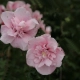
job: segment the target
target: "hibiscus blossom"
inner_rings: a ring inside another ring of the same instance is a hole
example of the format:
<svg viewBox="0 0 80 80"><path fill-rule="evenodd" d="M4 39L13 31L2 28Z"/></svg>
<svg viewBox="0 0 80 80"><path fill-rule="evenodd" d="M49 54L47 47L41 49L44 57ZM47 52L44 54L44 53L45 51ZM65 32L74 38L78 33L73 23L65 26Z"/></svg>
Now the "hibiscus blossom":
<svg viewBox="0 0 80 80"><path fill-rule="evenodd" d="M6 44L10 43L13 47L18 48L19 48L25 51L26 49L27 51L27 45L29 40L33 38L36 34L39 28L37 25L38 25L38 23L36 19L32 17L31 13L24 8L22 7L18 8L13 12L11 11L6 11L2 13L1 17L4 23L5 24L1 26L1 33L2 37L1 35L1 41L5 43Z"/></svg>
<svg viewBox="0 0 80 80"><path fill-rule="evenodd" d="M40 74L44 75L48 75L52 73L56 68L56 67L60 67L62 63L62 60L65 54L64 53L61 47L58 47L58 45L57 41L53 38L50 38L52 37L48 34L44 34L44 35L37 37L29 41L27 54L26 55L26 61L29 66L36 68L36 69Z"/></svg>

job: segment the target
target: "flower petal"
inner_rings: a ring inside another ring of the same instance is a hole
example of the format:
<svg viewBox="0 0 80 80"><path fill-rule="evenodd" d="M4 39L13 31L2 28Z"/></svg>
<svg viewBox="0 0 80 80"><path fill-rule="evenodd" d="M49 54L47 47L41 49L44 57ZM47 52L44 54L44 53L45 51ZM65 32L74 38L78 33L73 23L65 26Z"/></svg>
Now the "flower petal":
<svg viewBox="0 0 80 80"><path fill-rule="evenodd" d="M39 28L37 25L35 28L28 31L27 34L28 34L33 37L34 35L35 37L37 33Z"/></svg>
<svg viewBox="0 0 80 80"><path fill-rule="evenodd" d="M2 35L6 34L6 33L9 29L7 26L3 25L1 27L1 33Z"/></svg>
<svg viewBox="0 0 80 80"><path fill-rule="evenodd" d="M31 59L34 59L34 50L30 49L27 51L26 58L29 59L27 58Z"/></svg>
<svg viewBox="0 0 80 80"><path fill-rule="evenodd" d="M14 13L15 16L19 19L20 19L21 22L23 20L26 21L28 20L31 19L31 15L30 12L25 9L26 8L20 7L19 9L18 7Z"/></svg>
<svg viewBox="0 0 80 80"><path fill-rule="evenodd" d="M26 27L27 31L32 29L35 28L38 23L35 19L30 19L30 20L26 22L27 29Z"/></svg>
<svg viewBox="0 0 80 80"><path fill-rule="evenodd" d="M28 43L28 41L29 41L34 37L29 36L31 35L25 34L22 36L22 40L26 43Z"/></svg>
<svg viewBox="0 0 80 80"><path fill-rule="evenodd" d="M38 67L42 67L45 63L44 61L41 61L38 66Z"/></svg>
<svg viewBox="0 0 80 80"><path fill-rule="evenodd" d="M27 65L32 66L30 67L34 67L34 63L33 59L27 59L26 63L27 61Z"/></svg>
<svg viewBox="0 0 80 80"><path fill-rule="evenodd" d="M4 23L7 27L11 27L12 25L11 20L14 16L13 12L7 11L6 11L2 13L1 18Z"/></svg>
<svg viewBox="0 0 80 80"><path fill-rule="evenodd" d="M26 56L26 61L27 65L34 67L34 63L33 58L34 60L34 55L33 50L28 50Z"/></svg>
<svg viewBox="0 0 80 80"><path fill-rule="evenodd" d="M1 33L2 35L7 34L7 35L15 37L16 33L14 33L14 31L10 28L6 27L8 26L2 25L1 28Z"/></svg>
<svg viewBox="0 0 80 80"><path fill-rule="evenodd" d="M17 37L12 41L11 45L16 48L20 48L21 50L26 51L27 49L27 43L24 42L23 39Z"/></svg>
<svg viewBox="0 0 80 80"><path fill-rule="evenodd" d="M6 34L5 34L3 35L2 35L0 39L3 43L7 44L12 42L14 39L15 38Z"/></svg>
<svg viewBox="0 0 80 80"><path fill-rule="evenodd" d="M56 67L60 67L62 63L62 59L63 59L65 55L63 51L60 47L57 48L56 57L57 55L56 60Z"/></svg>
<svg viewBox="0 0 80 80"><path fill-rule="evenodd" d="M54 51L58 46L58 45L57 41L53 38L47 40L48 42L47 47L48 47L50 51L54 52Z"/></svg>
<svg viewBox="0 0 80 80"><path fill-rule="evenodd" d="M51 66L52 62L51 60L47 59L45 61L46 66Z"/></svg>
<svg viewBox="0 0 80 80"><path fill-rule="evenodd" d="M52 73L56 68L55 66L51 66L49 67L45 65L41 67L36 67L36 69L40 74L44 75L48 75Z"/></svg>
<svg viewBox="0 0 80 80"><path fill-rule="evenodd" d="M42 37L36 37L38 38L33 38L33 39L29 41L28 49L34 48L38 45L43 45L45 43L45 39Z"/></svg>

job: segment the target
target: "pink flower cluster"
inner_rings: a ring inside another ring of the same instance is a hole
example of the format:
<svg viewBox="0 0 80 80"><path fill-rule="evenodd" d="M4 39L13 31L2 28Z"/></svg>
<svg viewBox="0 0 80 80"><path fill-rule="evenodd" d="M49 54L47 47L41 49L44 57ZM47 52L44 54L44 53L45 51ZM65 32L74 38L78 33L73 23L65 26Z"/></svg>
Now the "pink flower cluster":
<svg viewBox="0 0 80 80"><path fill-rule="evenodd" d="M6 8L4 5L0 5L0 24L3 24L1 17L2 12L7 11L14 11L18 8L20 7L24 7L27 11L29 11L32 16L33 17L38 21L39 25L38 26L42 29L44 33L51 33L51 27L49 25L48 28L46 27L43 21L43 20L40 19L44 16L41 14L39 14L41 13L37 10L33 12L31 8L30 7L31 5L27 3L27 4L23 1L13 1L15 2L11 1L7 1L9 2L7 3Z"/></svg>
<svg viewBox="0 0 80 80"><path fill-rule="evenodd" d="M62 62L63 59L65 54L64 53L64 52L60 46L59 48L57 41L53 38L50 36L51 28L50 26L45 27L44 21L42 19L43 15L37 10L33 12L31 8L30 9L30 4L26 4L25 2L21 1L14 1L16 2L9 1L7 4L6 8L2 5L0 5L0 16L1 32L1 36L0 40L4 43L6 44L10 44L15 48L19 48L24 51L26 51L27 49L26 60L27 65L28 65L35 68L40 74L44 75L48 75L52 73L56 68L61 66ZM42 36L35 37L37 33L40 28L42 29L42 31L46 34L40 35Z"/></svg>

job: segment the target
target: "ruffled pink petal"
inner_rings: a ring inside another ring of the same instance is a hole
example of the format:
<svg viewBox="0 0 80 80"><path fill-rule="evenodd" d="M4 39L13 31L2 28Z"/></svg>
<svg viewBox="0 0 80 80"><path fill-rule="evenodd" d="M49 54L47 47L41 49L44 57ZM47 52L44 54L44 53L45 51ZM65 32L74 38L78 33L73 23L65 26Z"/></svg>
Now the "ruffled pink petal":
<svg viewBox="0 0 80 80"><path fill-rule="evenodd" d="M11 35L12 31L10 31L12 30L4 25L2 25L1 28L1 33L2 37L1 35L1 41L5 43L6 44L11 43L14 39L14 33L12 37ZM9 36L9 34L10 34L10 35Z"/></svg>
<svg viewBox="0 0 80 80"><path fill-rule="evenodd" d="M58 46L58 45L57 41L53 38L49 39L48 38L48 42L47 47L48 47L50 51L54 52L54 51Z"/></svg>
<svg viewBox="0 0 80 80"><path fill-rule="evenodd" d="M34 29L28 31L27 34L28 34L33 37L36 36L37 33L39 28L37 25Z"/></svg>
<svg viewBox="0 0 80 80"><path fill-rule="evenodd" d="M38 23L36 19L32 19L28 21L27 21L26 25L28 26L28 30L30 30L34 28L35 28L35 27Z"/></svg>
<svg viewBox="0 0 80 80"><path fill-rule="evenodd" d="M0 24L4 23L3 22L1 18L2 11L3 13L5 10L5 6L4 5L0 5Z"/></svg>
<svg viewBox="0 0 80 80"><path fill-rule="evenodd" d="M34 61L36 64L40 62L40 59L39 58L35 58Z"/></svg>
<svg viewBox="0 0 80 80"><path fill-rule="evenodd" d="M28 41L29 41L33 38L29 35L28 34L24 34L22 37L22 39L27 45Z"/></svg>
<svg viewBox="0 0 80 80"><path fill-rule="evenodd" d="M62 59L63 59L65 55L63 50L59 47L57 48L56 57L57 55L56 60L56 67L60 67L62 63Z"/></svg>
<svg viewBox="0 0 80 80"><path fill-rule="evenodd" d="M13 11L13 6L14 2L12 1L8 1L7 6L6 5L7 10L11 11L12 9Z"/></svg>
<svg viewBox="0 0 80 80"><path fill-rule="evenodd" d="M39 19L40 21L42 17L43 17L41 13L40 15L40 12L36 10L37 11L33 12L33 18L34 18L39 21Z"/></svg>
<svg viewBox="0 0 80 80"><path fill-rule="evenodd" d="M34 60L34 55L33 50L28 50L26 56L26 63L30 66L34 67L34 61L33 58Z"/></svg>
<svg viewBox="0 0 80 80"><path fill-rule="evenodd" d="M46 30L45 25L43 20L41 21L39 21L39 25L43 32L45 32L45 28Z"/></svg>
<svg viewBox="0 0 80 80"><path fill-rule="evenodd" d="M21 50L26 51L27 49L27 43L24 42L23 39L17 37L12 41L11 45L16 48L20 48Z"/></svg>
<svg viewBox="0 0 80 80"><path fill-rule="evenodd" d="M39 67L39 68L43 66L44 66L45 62L43 61L42 61L38 64L39 65L34 67Z"/></svg>
<svg viewBox="0 0 80 80"><path fill-rule="evenodd" d="M15 38L6 34L3 34L0 39L3 43L7 44L12 42L14 39Z"/></svg>
<svg viewBox="0 0 80 80"><path fill-rule="evenodd" d="M45 34L41 36L43 37L47 40L50 40L51 39L51 35L49 34Z"/></svg>
<svg viewBox="0 0 80 80"><path fill-rule="evenodd" d="M16 32L15 34L14 31L10 28L6 27L8 26L2 25L1 28L1 33L2 35L7 34L7 35L15 37L16 36Z"/></svg>
<svg viewBox="0 0 80 80"><path fill-rule="evenodd" d="M28 59L29 58L30 59L34 59L35 58L34 55L34 50L30 49L27 51L26 58Z"/></svg>
<svg viewBox="0 0 80 80"><path fill-rule="evenodd" d="M30 20L26 22L24 29L23 27L24 31L28 31L34 29L38 23L35 19L30 19Z"/></svg>
<svg viewBox="0 0 80 80"><path fill-rule="evenodd" d="M24 8L30 12L32 14L33 13L31 7L30 9L31 5L30 4L26 4L25 6L24 4Z"/></svg>
<svg viewBox="0 0 80 80"><path fill-rule="evenodd" d="M3 35L7 33L9 29L7 26L3 25L1 27L1 34Z"/></svg>
<svg viewBox="0 0 80 80"><path fill-rule="evenodd" d="M13 12L7 11L6 11L2 13L1 18L4 23L7 27L11 27L12 25L11 20L14 16Z"/></svg>
<svg viewBox="0 0 80 80"><path fill-rule="evenodd" d="M17 10L16 9L25 5L25 2L23 1L15 1L13 5L13 10Z"/></svg>
<svg viewBox="0 0 80 80"><path fill-rule="evenodd" d="M55 66L51 66L49 67L45 65L41 67L36 67L36 69L40 74L44 75L48 75L52 73L56 68Z"/></svg>
<svg viewBox="0 0 80 80"><path fill-rule="evenodd" d="M45 65L47 66L51 66L52 62L51 60L47 59L45 61Z"/></svg>
<svg viewBox="0 0 80 80"><path fill-rule="evenodd" d="M21 22L23 20L26 21L28 20L31 19L31 15L30 12L25 9L26 8L20 7L19 9L18 7L14 13L15 16L19 19L20 19Z"/></svg>
<svg viewBox="0 0 80 80"><path fill-rule="evenodd" d="M32 66L30 67L34 67L34 64L33 59L27 59L27 65Z"/></svg>
<svg viewBox="0 0 80 80"><path fill-rule="evenodd" d="M33 38L33 39L29 41L28 48L29 49L34 48L34 50L36 46L39 45L43 45L45 43L45 39L42 37L36 37L38 38Z"/></svg>
<svg viewBox="0 0 80 80"><path fill-rule="evenodd" d="M51 32L52 31L50 26L47 26L46 29L46 33L50 34Z"/></svg>

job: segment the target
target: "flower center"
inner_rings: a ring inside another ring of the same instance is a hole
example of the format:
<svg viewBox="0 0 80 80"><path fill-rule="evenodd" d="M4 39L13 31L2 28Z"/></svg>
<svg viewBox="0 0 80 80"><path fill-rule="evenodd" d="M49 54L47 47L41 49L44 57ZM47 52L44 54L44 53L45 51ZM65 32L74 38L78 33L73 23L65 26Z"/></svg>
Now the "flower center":
<svg viewBox="0 0 80 80"><path fill-rule="evenodd" d="M44 52L42 52L42 57L45 58L46 57L46 53Z"/></svg>

